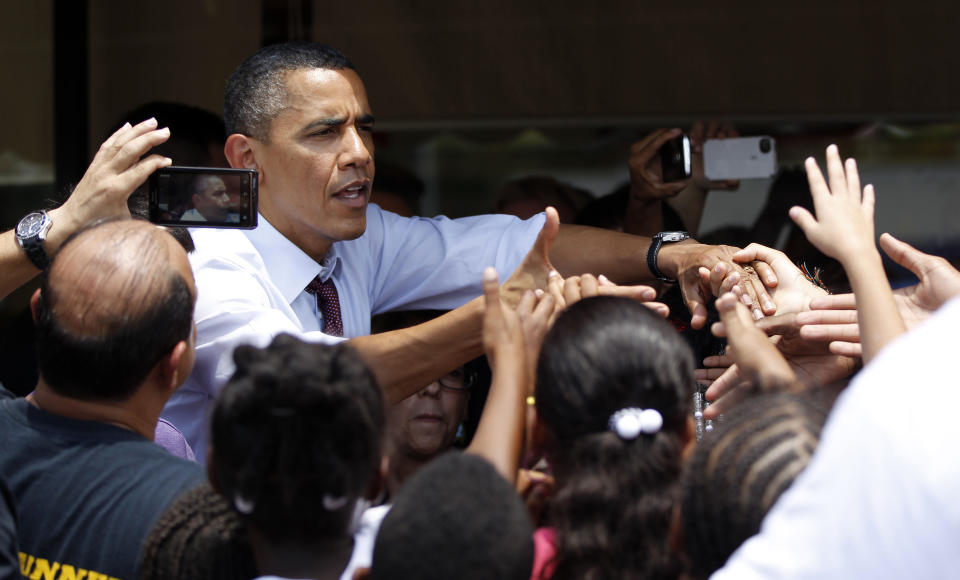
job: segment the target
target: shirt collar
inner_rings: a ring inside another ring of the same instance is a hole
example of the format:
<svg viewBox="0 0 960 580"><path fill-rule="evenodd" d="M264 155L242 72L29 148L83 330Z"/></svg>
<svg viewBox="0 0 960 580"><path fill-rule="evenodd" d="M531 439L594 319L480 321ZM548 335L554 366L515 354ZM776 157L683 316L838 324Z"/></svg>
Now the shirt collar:
<svg viewBox="0 0 960 580"><path fill-rule="evenodd" d="M258 227L244 232L260 255L269 278L289 304L297 297L316 276L320 275L322 282L326 280L341 268L341 262L336 243L332 245L322 263L318 263L272 226L263 216L258 215Z"/></svg>

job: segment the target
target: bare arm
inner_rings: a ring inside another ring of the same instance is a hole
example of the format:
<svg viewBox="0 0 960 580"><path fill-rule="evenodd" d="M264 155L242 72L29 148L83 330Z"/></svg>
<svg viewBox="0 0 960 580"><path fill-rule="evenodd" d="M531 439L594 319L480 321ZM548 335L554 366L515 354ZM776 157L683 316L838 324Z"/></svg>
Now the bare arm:
<svg viewBox="0 0 960 580"><path fill-rule="evenodd" d="M482 354L483 297L480 297L433 320L408 328L350 339L349 343L358 351L373 371L379 383L385 392L389 404L393 404L417 392L427 384Z"/></svg>
<svg viewBox="0 0 960 580"><path fill-rule="evenodd" d="M169 165L172 160L158 155L153 155L140 159L146 152L170 138L168 129L157 129L156 119L150 119L132 127L127 123L103 143L80 182L66 202L60 207L49 212L52 224L43 248L51 256L70 235L87 224L98 219L129 215L126 203L128 196L157 169ZM0 293L1 299L40 273L17 243L14 229L0 234Z"/></svg>
<svg viewBox="0 0 960 580"><path fill-rule="evenodd" d="M790 216L804 231L811 243L826 254L840 261L849 278L857 303L862 340L864 363L869 362L883 347L906 329L883 269L880 255L873 238L874 189L870 184L864 187L861 195L860 182L855 161L848 158L845 168L835 144L826 149L829 186L815 161L810 157L805 163L817 217L799 206L791 208Z"/></svg>

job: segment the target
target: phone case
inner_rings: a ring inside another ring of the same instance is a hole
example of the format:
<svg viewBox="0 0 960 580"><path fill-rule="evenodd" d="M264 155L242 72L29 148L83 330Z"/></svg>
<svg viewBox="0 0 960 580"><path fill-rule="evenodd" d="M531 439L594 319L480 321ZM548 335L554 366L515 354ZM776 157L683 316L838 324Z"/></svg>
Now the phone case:
<svg viewBox="0 0 960 580"><path fill-rule="evenodd" d="M767 178L775 174L777 170L776 141L768 136L751 137L705 140L703 151L705 176L711 180Z"/></svg>

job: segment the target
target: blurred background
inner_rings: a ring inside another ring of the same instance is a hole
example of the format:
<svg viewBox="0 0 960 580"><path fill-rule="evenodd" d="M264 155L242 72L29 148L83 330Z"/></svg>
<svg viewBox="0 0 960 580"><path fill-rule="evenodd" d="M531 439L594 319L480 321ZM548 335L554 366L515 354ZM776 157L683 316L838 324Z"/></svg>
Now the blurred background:
<svg viewBox="0 0 960 580"><path fill-rule="evenodd" d="M731 122L744 135L774 135L781 168L788 171L832 142L860 161L865 181L877 184L879 233L888 230L926 248L951 248L957 230L960 139L956 37L960 16L960 5L942 0L907 3L892 0L779 2L541 1L402 1L230 0L103 1L9 0L0 5L0 54L5 80L0 97L0 227L9 228L25 213L60 199L79 178L100 144L125 113L149 101L175 101L222 114L222 92L227 77L242 60L265 44L287 40L317 40L337 46L353 60L365 82L377 120L378 178L385 166L421 179L418 213L457 216L491 211L502 183L526 175L550 175L599 197L626 182L628 145L654 127L689 127L695 120ZM753 223L767 199L772 180L745 180L737 192L717 192L709 196L700 231Z"/></svg>

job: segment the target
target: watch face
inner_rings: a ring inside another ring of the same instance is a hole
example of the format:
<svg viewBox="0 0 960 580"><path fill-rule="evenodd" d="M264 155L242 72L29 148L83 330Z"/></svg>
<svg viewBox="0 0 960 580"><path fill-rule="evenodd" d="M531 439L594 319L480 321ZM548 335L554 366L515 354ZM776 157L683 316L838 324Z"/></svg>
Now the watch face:
<svg viewBox="0 0 960 580"><path fill-rule="evenodd" d="M22 219L17 226L16 235L22 238L29 238L38 235L42 229L44 221L44 215L38 212L29 214Z"/></svg>

